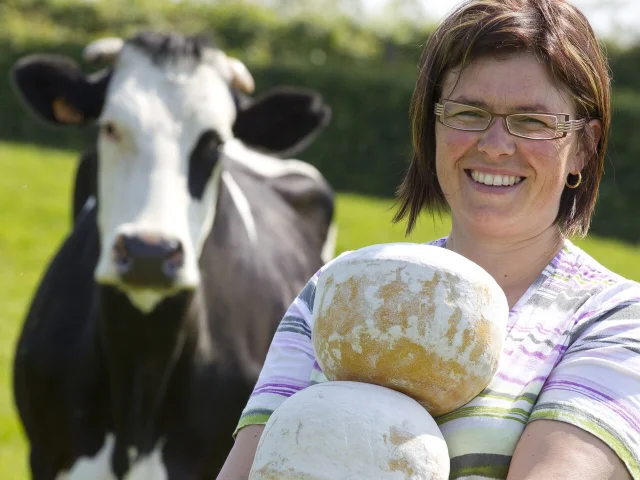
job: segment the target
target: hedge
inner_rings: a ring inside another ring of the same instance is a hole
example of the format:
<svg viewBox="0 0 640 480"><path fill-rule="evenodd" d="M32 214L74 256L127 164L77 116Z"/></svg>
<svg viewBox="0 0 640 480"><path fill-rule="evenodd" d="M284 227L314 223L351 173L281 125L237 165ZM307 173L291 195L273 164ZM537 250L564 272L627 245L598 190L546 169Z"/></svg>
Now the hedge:
<svg viewBox="0 0 640 480"><path fill-rule="evenodd" d="M377 47L385 44L383 40L363 30L346 28L356 38L373 42L371 57L359 57L362 51L353 47L349 49L335 39L337 35L331 28L302 21L285 26L263 12L243 16L234 9L226 10L224 33L217 31L221 44L247 62L256 80L258 94L273 86L287 84L318 89L334 110L330 127L300 156L321 169L337 190L382 196L392 196L408 162L410 151L408 108L415 77L415 60L420 52L417 37L409 35L399 44L387 39L386 46L393 45L402 54L394 59ZM640 71L640 61L629 65L623 58L640 59L640 47L610 53L614 80L614 113L611 137L600 195L592 227L594 233L635 243L640 242L640 222L635 219L635 208L640 188L635 179L640 175L640 137L635 131L640 122L640 86L634 83L634 68ZM180 23L178 14L175 20L166 16L155 22L137 17L148 11L141 8L130 9L122 23L115 21L124 14L104 11L104 4L84 2L83 13L65 16L63 7L78 0L25 0L25 5L53 9L47 15L56 22L32 30L12 37L7 29L0 33L0 72L6 72L19 57L30 52L54 52L67 54L77 59L86 42L98 36L122 32L148 22L154 25ZM35 143L80 150L93 141L94 129L62 129L43 125L27 114L10 89L8 75L0 77L0 139ZM322 43L329 60L321 66L309 61L309 49L314 48L314 41ZM276 45L289 45L293 50L288 54L277 55ZM6 0L0 6L0 22L8 22L11 16L2 17L2 9L16 0ZM301 38L297 49L291 46L293 31ZM212 11L202 7L202 15L214 23ZM60 40L53 42L51 32L56 32ZM261 30L255 27L261 20L266 26ZM305 38L316 27L311 41ZM14 22L23 28L23 18Z"/></svg>
<svg viewBox="0 0 640 480"><path fill-rule="evenodd" d="M640 136L638 132L640 125L640 94L626 90L614 92L611 133L605 166L605 170L600 189L596 211L592 225L592 231L600 235L620 239L636 244L640 243L640 184L637 180L640 173Z"/></svg>

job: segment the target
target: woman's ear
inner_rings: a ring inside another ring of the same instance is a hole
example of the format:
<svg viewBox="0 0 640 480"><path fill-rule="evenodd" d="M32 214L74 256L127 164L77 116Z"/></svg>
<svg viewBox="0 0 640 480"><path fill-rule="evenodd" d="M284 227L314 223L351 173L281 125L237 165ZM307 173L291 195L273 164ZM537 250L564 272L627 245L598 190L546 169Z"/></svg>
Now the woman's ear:
<svg viewBox="0 0 640 480"><path fill-rule="evenodd" d="M575 168L571 171L582 171L585 165L586 157L587 152L595 152L602 135L602 124L600 120L594 119L585 124L584 131L584 136L586 136L586 142L580 142L578 146L578 153L576 157L576 163Z"/></svg>
<svg viewBox="0 0 640 480"><path fill-rule="evenodd" d="M602 134L602 123L599 119L595 119L588 122L585 126L585 130L589 138L590 146L595 150L601 138Z"/></svg>

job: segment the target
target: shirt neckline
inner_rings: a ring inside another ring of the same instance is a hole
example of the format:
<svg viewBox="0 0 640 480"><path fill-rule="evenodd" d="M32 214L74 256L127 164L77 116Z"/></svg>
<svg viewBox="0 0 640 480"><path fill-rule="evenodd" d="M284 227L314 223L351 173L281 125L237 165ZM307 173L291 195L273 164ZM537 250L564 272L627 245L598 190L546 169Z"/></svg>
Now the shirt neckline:
<svg viewBox="0 0 640 480"><path fill-rule="evenodd" d="M565 262L572 253L575 253L575 248L572 242L568 239L564 239L563 246L549 262L543 270L509 311L509 318L508 331L510 331L514 323L513 318L526 306L533 295L548 283L561 264ZM446 236L426 243L430 245L446 248L446 242L449 236Z"/></svg>

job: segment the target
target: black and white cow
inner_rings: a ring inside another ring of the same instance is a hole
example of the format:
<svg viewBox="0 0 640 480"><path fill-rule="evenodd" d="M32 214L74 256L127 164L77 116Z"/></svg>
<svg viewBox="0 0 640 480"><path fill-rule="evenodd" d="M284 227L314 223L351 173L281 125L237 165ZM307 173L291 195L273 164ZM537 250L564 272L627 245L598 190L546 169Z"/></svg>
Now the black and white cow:
<svg viewBox="0 0 640 480"><path fill-rule="evenodd" d="M149 480L214 478L232 444L231 434L256 380L272 336L288 305L313 273L331 257L334 239L332 190L320 173L308 164L264 154L293 148L327 123L328 108L311 93L284 90L256 101L239 96L253 89L253 78L241 63L195 37L144 32L124 42L112 40L88 46L87 57L111 56L114 65L89 76L68 59L50 55L24 57L13 69L14 85L27 105L45 119L55 123L80 125L95 121L100 126L96 147L88 161L96 174L79 172L76 186L95 175L95 186L76 196L78 210L73 228L56 254L36 292L17 345L14 369L15 400L30 446L30 463L33 479Z"/></svg>
<svg viewBox="0 0 640 480"><path fill-rule="evenodd" d="M264 153L281 158L289 158L296 155L306 148L329 122L331 118L331 108L324 103L320 94L311 90L287 86L272 88L256 99L234 88L231 89L236 109L236 115L233 127L234 136L247 146ZM74 221L88 200L93 203L97 187L97 153L95 148L82 155L77 169L73 195L73 217ZM85 59L92 63L107 56L106 50L120 49L121 39L106 39L94 43L86 50ZM33 83L31 88L39 88L39 84Z"/></svg>

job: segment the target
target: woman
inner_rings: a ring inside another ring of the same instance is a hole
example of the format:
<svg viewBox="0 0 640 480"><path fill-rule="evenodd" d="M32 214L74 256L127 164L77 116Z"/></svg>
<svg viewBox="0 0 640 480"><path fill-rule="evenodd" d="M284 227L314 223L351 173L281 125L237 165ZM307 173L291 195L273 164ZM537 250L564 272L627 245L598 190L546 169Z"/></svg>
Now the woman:
<svg viewBox="0 0 640 480"><path fill-rule="evenodd" d="M562 0L476 0L465 3L452 13L429 39L425 47L411 109L415 155L399 191L400 208L395 221L408 217L408 233L423 209L433 212L449 207L452 220L450 236L430 243L459 253L485 268L505 291L511 311L503 357L491 385L469 404L437 420L449 447L452 478L563 479L640 479L640 286L609 271L569 241L568 236L587 234L603 168L610 118L610 87L606 61L588 22L576 8ZM292 304L275 337L260 378L238 426L236 443L219 478L247 478L260 434L271 412L288 396L322 376L314 359L309 335L314 289L320 271Z"/></svg>

